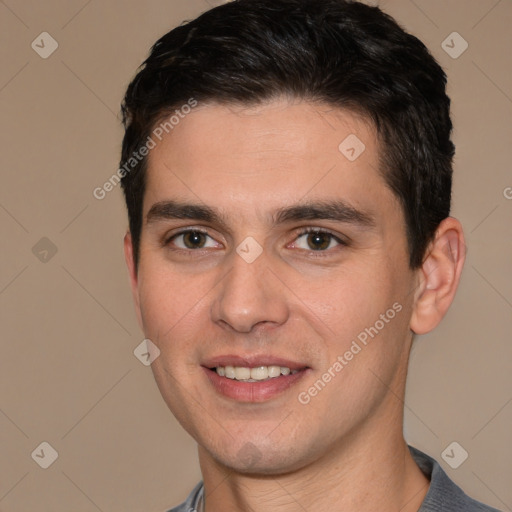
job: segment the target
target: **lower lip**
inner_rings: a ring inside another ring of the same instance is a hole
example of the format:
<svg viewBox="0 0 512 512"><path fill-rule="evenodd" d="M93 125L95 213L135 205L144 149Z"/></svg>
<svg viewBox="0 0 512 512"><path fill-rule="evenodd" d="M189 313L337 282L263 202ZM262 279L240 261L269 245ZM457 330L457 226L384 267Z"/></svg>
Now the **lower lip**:
<svg viewBox="0 0 512 512"><path fill-rule="evenodd" d="M294 374L285 375L258 382L243 382L219 376L215 370L211 370L203 367L209 380L212 384L217 392L229 398L242 402L252 402L254 403L267 401L275 397L299 382L305 375L308 371L308 369L301 370Z"/></svg>

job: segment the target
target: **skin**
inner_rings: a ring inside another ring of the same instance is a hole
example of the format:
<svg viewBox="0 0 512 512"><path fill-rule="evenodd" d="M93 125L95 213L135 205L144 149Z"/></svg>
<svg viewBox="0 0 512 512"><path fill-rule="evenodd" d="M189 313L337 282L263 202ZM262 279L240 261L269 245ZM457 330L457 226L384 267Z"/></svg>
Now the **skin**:
<svg viewBox="0 0 512 512"><path fill-rule="evenodd" d="M162 351L151 367L162 396L180 423L198 443L208 512L227 510L275 510L417 511L430 484L411 458L402 434L403 406L408 359L413 333L427 333L439 323L454 297L464 260L464 242L460 223L451 217L442 222L420 269L410 270L403 210L378 170L380 147L372 125L350 112L284 98L254 107L199 105L150 152L138 270L134 267L130 233L125 236L125 251L137 314L143 331ZM200 366L211 357L225 354L268 354L304 363L310 368L299 383L268 401L242 403L217 393ZM279 208L321 200L341 200L374 219L371 226L320 218L272 224L272 216ZM299 402L297 393L307 391L349 348L360 332L373 325L396 302L403 308L307 405ZM148 223L147 214L155 204L170 200L209 206L218 210L222 224L194 219L153 218ZM352 163L337 148L349 134L355 134L367 147ZM235 250L250 235L264 250L254 262L248 264ZM200 249L188 249L183 236L168 240L185 227L206 230L208 236L199 239ZM320 250L313 235L298 234L305 227L328 230L348 245L327 236Z"/></svg>

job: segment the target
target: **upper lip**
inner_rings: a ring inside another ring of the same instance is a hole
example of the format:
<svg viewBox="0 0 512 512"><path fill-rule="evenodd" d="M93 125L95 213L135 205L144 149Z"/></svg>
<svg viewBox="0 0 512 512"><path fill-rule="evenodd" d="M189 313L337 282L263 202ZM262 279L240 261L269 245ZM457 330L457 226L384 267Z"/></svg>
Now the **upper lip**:
<svg viewBox="0 0 512 512"><path fill-rule="evenodd" d="M236 355L221 355L207 359L203 364L204 367L211 368L230 366L245 367L252 368L262 366L275 366L286 367L292 370L298 370L309 367L306 364L299 362L276 356L268 355L257 355L253 354L244 356Z"/></svg>

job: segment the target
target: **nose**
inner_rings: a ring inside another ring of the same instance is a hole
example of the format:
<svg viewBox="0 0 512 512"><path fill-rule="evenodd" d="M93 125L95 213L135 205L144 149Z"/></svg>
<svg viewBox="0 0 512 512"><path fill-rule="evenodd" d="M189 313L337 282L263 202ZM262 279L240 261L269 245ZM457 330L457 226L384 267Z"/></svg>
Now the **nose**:
<svg viewBox="0 0 512 512"><path fill-rule="evenodd" d="M286 290L280 281L270 269L264 253L250 264L234 252L231 259L229 271L217 288L217 295L212 304L212 320L224 328L243 333L248 333L262 326L275 327L285 323L289 315L289 310L286 298Z"/></svg>

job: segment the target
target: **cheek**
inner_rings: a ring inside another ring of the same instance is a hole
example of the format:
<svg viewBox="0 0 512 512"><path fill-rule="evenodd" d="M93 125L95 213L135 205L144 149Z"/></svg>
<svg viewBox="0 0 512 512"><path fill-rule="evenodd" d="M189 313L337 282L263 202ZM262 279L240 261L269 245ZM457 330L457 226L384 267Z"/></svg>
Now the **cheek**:
<svg viewBox="0 0 512 512"><path fill-rule="evenodd" d="M143 267L139 273L139 283L140 305L145 334L149 337L166 338L194 308L199 299L198 295L199 291L194 286L187 286L186 280L178 274L167 271L146 271Z"/></svg>
<svg viewBox="0 0 512 512"><path fill-rule="evenodd" d="M326 372L337 362L335 384L330 388L335 395L348 387L353 390L352 395L363 396L366 392L370 395L375 392L374 386L380 387L378 379L372 377L370 370L385 381L390 381L403 354L403 344L407 336L407 306L404 302L406 283L395 274L389 266L363 266L354 266L311 286L311 282L303 282L303 295L309 297L305 302L308 308L303 308L303 313L320 326L318 330L323 340L323 354L319 354L321 373ZM328 393L323 396L327 401Z"/></svg>
<svg viewBox="0 0 512 512"><path fill-rule="evenodd" d="M144 334L158 346L162 355L161 362L172 368L172 372L187 372L189 366L197 366L194 361L200 348L198 344L199 335L208 335L211 331L211 322L210 308L213 295L215 291L215 276L207 273L194 276L187 275L170 269L168 265L162 264L158 267L156 263L141 269L139 282L140 304ZM176 364L177 360L185 364Z"/></svg>
<svg viewBox="0 0 512 512"><path fill-rule="evenodd" d="M168 279L159 279L154 276L142 273L139 283L140 305L145 333L147 337L162 335L166 330L170 329L175 322L175 315L177 317L175 293L173 293L173 283L169 283Z"/></svg>
<svg viewBox="0 0 512 512"><path fill-rule="evenodd" d="M351 336L368 326L369 321L373 324L392 304L395 300L390 282L377 279L380 274L365 268L358 269L353 267L351 268L322 278L321 282L317 281L313 287L307 280L302 283L300 295L305 298L304 303L324 326L331 336L336 335L343 339Z"/></svg>

